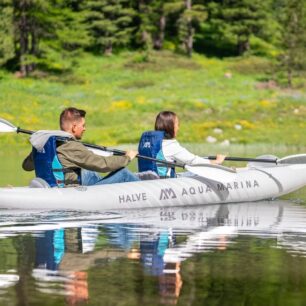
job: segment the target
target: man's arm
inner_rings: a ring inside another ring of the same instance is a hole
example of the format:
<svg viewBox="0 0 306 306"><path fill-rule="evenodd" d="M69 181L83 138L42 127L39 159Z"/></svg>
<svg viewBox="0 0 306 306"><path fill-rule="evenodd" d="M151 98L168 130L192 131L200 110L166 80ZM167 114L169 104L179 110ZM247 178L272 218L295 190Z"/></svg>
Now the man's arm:
<svg viewBox="0 0 306 306"><path fill-rule="evenodd" d="M120 168L127 166L131 159L129 156L103 156L97 155L87 149L82 143L75 141L70 141L58 147L57 150L60 161L65 168L79 167L85 169L98 172L109 172L114 171Z"/></svg>
<svg viewBox="0 0 306 306"><path fill-rule="evenodd" d="M34 164L32 151L25 159L22 164L22 168L26 171L33 171L34 169Z"/></svg>

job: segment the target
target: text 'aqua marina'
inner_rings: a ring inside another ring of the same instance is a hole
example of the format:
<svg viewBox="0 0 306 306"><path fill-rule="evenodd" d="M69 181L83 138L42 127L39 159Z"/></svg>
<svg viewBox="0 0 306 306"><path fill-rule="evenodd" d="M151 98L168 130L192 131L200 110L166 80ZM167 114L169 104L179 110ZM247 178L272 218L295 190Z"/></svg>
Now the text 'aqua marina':
<svg viewBox="0 0 306 306"><path fill-rule="evenodd" d="M212 192L218 192L235 190L242 189L259 188L259 183L255 180L246 180L248 181L230 182L232 183L223 184L219 183L214 186L205 185L201 185L194 187L189 187L183 188L179 191L175 190L172 188L163 188L160 190L158 199L161 200L175 199L179 197L179 196L183 197L185 196L202 194ZM148 199L147 193L143 192L144 193L137 193L125 194L119 195L119 203L131 203L141 201L147 201Z"/></svg>

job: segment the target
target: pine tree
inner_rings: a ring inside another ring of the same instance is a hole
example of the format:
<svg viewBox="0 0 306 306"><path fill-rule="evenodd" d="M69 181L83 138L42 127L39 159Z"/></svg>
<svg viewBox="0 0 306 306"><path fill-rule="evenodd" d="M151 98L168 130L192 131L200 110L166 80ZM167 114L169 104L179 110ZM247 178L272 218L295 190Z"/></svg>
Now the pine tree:
<svg viewBox="0 0 306 306"><path fill-rule="evenodd" d="M167 2L167 0L154 0L151 5L152 9L152 15L150 19L153 25L154 25L152 33L153 48L157 50L161 50L163 46L163 43L165 38L166 20L166 16L165 5Z"/></svg>
<svg viewBox="0 0 306 306"><path fill-rule="evenodd" d="M250 49L250 38L252 35L257 36L264 36L268 29L272 26L274 21L271 15L271 1L251 0L208 0L207 4L208 14L208 19L204 31L204 38L212 41L216 45L236 45L236 51L240 56Z"/></svg>
<svg viewBox="0 0 306 306"><path fill-rule="evenodd" d="M151 4L155 1L153 0L133 0L133 7L136 13L136 17L134 22L136 28L133 39L136 46L143 48L146 52L146 60L148 60L151 51L153 47L153 39L152 35L156 27L155 26L154 22L152 22L152 18L154 10L153 9L154 5Z"/></svg>
<svg viewBox="0 0 306 306"><path fill-rule="evenodd" d="M206 17L206 13L203 5L191 0L166 0L162 1L158 0L153 0L150 4L151 9L149 19L151 22L151 31L153 38L155 49L161 49L162 43L166 35L177 44L177 40L181 45L181 49L190 56L191 56L193 49L193 43L195 31L197 26L200 22L204 21ZM166 29L167 19L171 19L174 24L167 26L171 29L167 32Z"/></svg>
<svg viewBox="0 0 306 306"><path fill-rule="evenodd" d="M146 50L146 60L148 60L150 56L150 53L153 48L157 50L162 49L166 34L167 20L169 15L174 22L176 24L179 17L184 7L184 2L181 0L134 0L134 6L137 13L136 24L136 31L135 36L137 45L141 47ZM178 40L172 36L173 32L170 30L169 37L174 40ZM169 25L172 31L173 26L174 25ZM177 36L177 29L174 31Z"/></svg>
<svg viewBox="0 0 306 306"><path fill-rule="evenodd" d="M190 58L193 51L193 46L195 30L195 26L206 19L207 15L205 11L204 6L200 4L193 4L192 0L184 0L184 9L178 21L178 27L179 31L178 32L179 38L182 44L183 49Z"/></svg>
<svg viewBox="0 0 306 306"><path fill-rule="evenodd" d="M16 57L19 64L21 75L27 76L39 66L44 69L64 69L68 67L67 52L71 53L83 47L88 43L88 39L85 26L82 22L82 16L78 12L74 12L70 6L72 0L12 0L13 5L14 25L15 30L14 37Z"/></svg>
<svg viewBox="0 0 306 306"><path fill-rule="evenodd" d="M287 0L282 3L282 5L280 10L279 19L283 26L282 37L281 41L283 50L280 60L281 68L285 70L287 74L287 82L289 87L293 86L292 85L292 81L293 77L295 71L302 70L306 71L306 60L305 56L306 52L306 5L304 1L294 0Z"/></svg>
<svg viewBox="0 0 306 306"><path fill-rule="evenodd" d="M129 5L130 0L87 0L84 7L87 9L87 20L93 40L93 46L97 49L108 55L112 53L114 47L125 46L130 42L133 29L132 24L134 14L134 10Z"/></svg>
<svg viewBox="0 0 306 306"><path fill-rule="evenodd" d="M0 4L0 65L4 64L10 59L14 57L14 44L13 21L13 9L11 0L3 0Z"/></svg>
<svg viewBox="0 0 306 306"><path fill-rule="evenodd" d="M67 51L71 53L75 51L81 50L89 45L90 40L89 35L88 25L86 25L86 15L82 8L82 1L70 0L57 0L56 2L57 6L53 5L51 11L51 18L54 24L54 37L53 37L58 44L58 48L63 52Z"/></svg>

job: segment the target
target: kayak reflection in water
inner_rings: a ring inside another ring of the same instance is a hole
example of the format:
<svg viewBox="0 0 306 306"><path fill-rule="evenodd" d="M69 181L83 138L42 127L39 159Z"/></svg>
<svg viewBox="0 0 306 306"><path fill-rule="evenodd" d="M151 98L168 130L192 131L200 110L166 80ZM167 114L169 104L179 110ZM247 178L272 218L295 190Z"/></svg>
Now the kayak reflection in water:
<svg viewBox="0 0 306 306"><path fill-rule="evenodd" d="M86 129L85 122L86 111L71 107L65 109L60 116L60 125L61 131L40 131L32 135L30 141L33 147L32 151L24 161L22 166L24 170L29 171L35 170L37 177L43 179L52 187L63 187L80 185L96 185L126 182L140 180L135 175L125 168L137 155L137 151L127 151L125 156L102 156L95 154L87 149L80 141ZM96 172L110 172L107 176L103 177ZM62 141L57 140L60 136Z"/></svg>

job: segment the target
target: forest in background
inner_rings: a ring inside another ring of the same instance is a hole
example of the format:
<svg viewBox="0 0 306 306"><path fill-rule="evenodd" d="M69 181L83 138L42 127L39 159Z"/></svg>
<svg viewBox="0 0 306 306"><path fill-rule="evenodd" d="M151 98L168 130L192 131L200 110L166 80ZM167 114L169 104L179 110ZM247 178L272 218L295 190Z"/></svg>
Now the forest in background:
<svg viewBox="0 0 306 306"><path fill-rule="evenodd" d="M0 0L0 67L15 73L20 77L32 76L41 77L47 74L58 74L72 72L79 56L84 51L99 56L106 56L123 51L142 51L140 61L149 62L152 51L168 50L191 57L193 52L218 58L255 55L269 58L272 62L269 78L288 86L294 85L294 78L304 74L305 69L306 29L306 2L297 0L130 0Z"/></svg>

